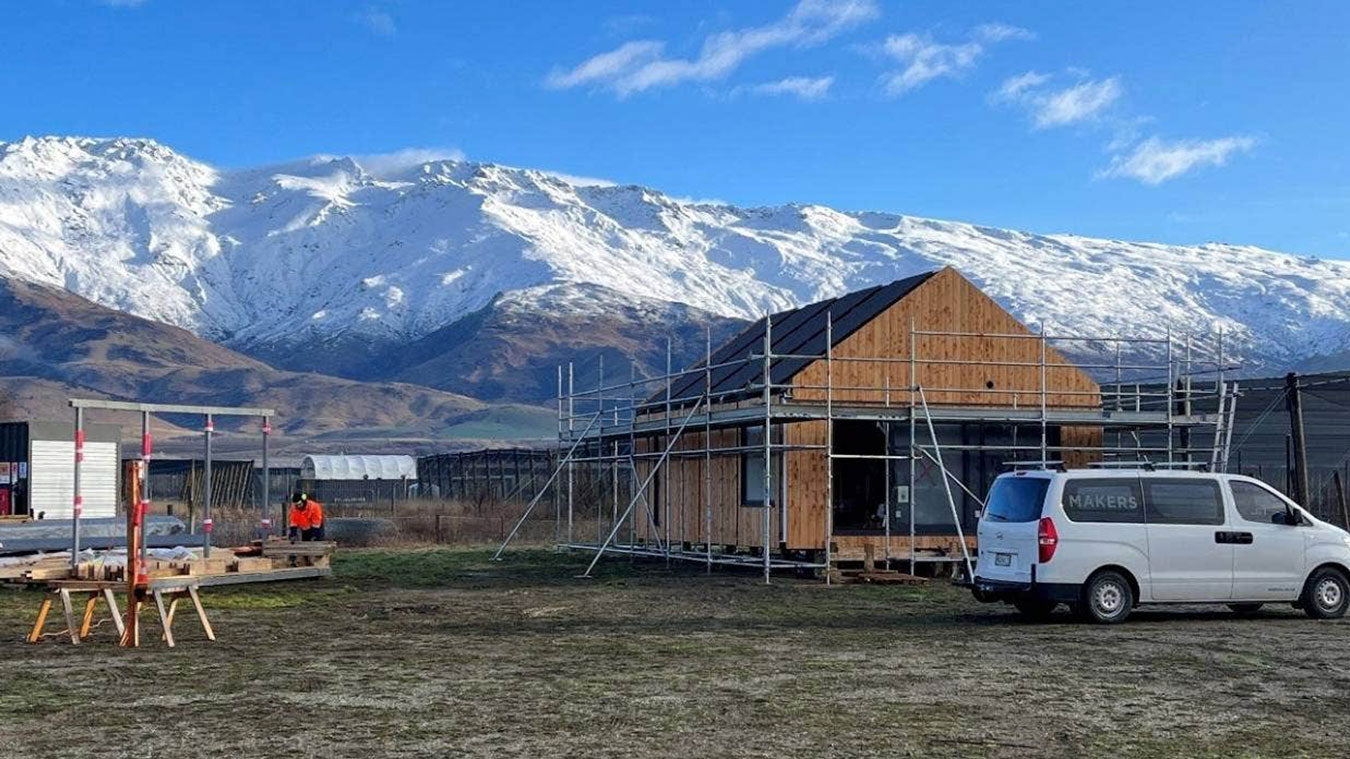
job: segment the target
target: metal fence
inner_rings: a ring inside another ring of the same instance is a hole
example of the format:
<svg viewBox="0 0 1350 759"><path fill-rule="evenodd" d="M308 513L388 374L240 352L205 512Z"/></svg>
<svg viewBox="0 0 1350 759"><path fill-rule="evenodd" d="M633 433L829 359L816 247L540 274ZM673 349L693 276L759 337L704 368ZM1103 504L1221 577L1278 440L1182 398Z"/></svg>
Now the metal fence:
<svg viewBox="0 0 1350 759"><path fill-rule="evenodd" d="M544 485L557 466L558 456L556 449L489 449L467 452L439 454L418 458L418 495L423 498L477 502L492 500L502 501L533 498ZM543 498L552 498L560 484L554 482Z"/></svg>

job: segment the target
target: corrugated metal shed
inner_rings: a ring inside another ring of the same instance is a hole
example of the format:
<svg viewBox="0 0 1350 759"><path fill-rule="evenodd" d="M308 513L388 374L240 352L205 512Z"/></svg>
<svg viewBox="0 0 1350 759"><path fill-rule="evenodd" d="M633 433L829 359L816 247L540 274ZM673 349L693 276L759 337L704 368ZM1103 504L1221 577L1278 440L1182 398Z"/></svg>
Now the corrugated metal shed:
<svg viewBox="0 0 1350 759"><path fill-rule="evenodd" d="M32 422L0 423L0 463L6 464L4 476L0 476L0 486L9 490L10 511L21 514L40 514L52 519L72 517L74 450L72 422ZM86 424L86 444L81 486L85 517L112 517L116 514L118 498L118 467L121 430L116 424Z"/></svg>
<svg viewBox="0 0 1350 759"><path fill-rule="evenodd" d="M832 319L832 342L834 347L934 275L936 271L928 272L771 315L772 353L790 355L825 355L826 321ZM737 391L761 380L763 372L762 361L745 361L752 355L763 352L766 320L761 318L712 353L712 365L742 362L714 369L712 373L712 392L716 394ZM671 397L678 400L692 400L702 395L705 379L703 371L692 371L705 365L700 361L672 383ZM786 358L773 360L770 371L772 384L783 384L813 362L808 358ZM664 401L664 389L647 399L651 403Z"/></svg>
<svg viewBox="0 0 1350 759"><path fill-rule="evenodd" d="M417 478L417 464L413 456L399 455L310 455L303 458L300 478L314 480L393 480Z"/></svg>

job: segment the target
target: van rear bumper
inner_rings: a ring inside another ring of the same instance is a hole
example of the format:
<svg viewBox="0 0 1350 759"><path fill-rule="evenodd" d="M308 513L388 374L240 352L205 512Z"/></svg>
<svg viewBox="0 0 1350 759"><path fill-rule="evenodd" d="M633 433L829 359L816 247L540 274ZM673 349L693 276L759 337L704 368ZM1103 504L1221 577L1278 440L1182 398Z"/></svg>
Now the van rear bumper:
<svg viewBox="0 0 1350 759"><path fill-rule="evenodd" d="M1082 586L1078 584L1062 583L1015 582L982 578L977 575L971 585L972 592L977 600L984 602L1011 602L1015 600L1028 598L1059 603L1076 603L1080 598Z"/></svg>

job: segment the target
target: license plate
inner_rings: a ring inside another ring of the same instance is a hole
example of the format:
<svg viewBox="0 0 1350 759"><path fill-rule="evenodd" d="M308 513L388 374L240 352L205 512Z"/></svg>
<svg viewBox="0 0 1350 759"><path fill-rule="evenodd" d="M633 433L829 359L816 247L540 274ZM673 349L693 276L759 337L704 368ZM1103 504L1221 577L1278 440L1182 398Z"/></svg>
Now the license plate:
<svg viewBox="0 0 1350 759"><path fill-rule="evenodd" d="M1012 554L1004 553L995 553L995 566L1011 566Z"/></svg>

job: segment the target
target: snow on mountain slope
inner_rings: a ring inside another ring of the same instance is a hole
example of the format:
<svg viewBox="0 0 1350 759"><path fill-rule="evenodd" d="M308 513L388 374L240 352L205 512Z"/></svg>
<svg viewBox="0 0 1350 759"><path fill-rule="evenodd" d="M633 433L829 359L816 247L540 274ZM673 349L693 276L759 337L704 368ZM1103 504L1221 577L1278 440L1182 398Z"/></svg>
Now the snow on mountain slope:
<svg viewBox="0 0 1350 759"><path fill-rule="evenodd" d="M842 212L811 204L752 209L684 202L643 187L578 185L544 172L461 161L434 161L374 175L352 158L325 156L251 169L222 171L191 160L153 141L136 139L34 138L0 145L0 268L20 277L69 289L96 302L185 328L232 346L272 354L299 343L407 342L429 334L487 305L498 293L540 309L594 308L593 292L578 285L599 285L621 299L674 301L726 316L749 318L950 263L1024 320L1078 333L1131 334L1225 330L1250 363L1276 368L1350 348L1350 262L1325 261L1236 245L1179 246L1033 234L874 212Z"/></svg>

